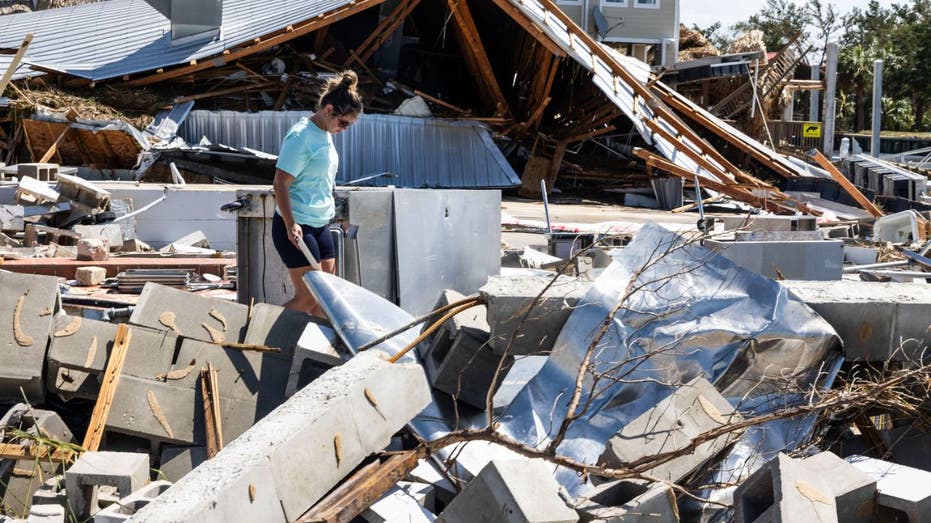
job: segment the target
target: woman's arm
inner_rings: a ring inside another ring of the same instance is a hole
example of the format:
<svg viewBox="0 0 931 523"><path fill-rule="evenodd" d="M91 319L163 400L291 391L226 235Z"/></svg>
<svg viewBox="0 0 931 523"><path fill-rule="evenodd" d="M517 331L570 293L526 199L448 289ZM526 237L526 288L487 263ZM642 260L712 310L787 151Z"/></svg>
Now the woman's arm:
<svg viewBox="0 0 931 523"><path fill-rule="evenodd" d="M298 238L302 237L303 231L300 224L295 223L293 215L289 189L295 178L288 173L280 169L276 169L273 185L277 205L283 220L289 232L289 236L292 242L297 246L298 244Z"/></svg>

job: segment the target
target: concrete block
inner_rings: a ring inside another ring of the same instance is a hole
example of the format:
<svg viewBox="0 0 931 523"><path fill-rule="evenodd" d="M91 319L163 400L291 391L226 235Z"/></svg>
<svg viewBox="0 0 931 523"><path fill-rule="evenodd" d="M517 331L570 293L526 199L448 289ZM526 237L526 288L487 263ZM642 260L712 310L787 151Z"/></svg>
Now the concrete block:
<svg viewBox="0 0 931 523"><path fill-rule="evenodd" d="M123 230L121 224L99 224L95 225L76 225L71 228L72 232L79 234L81 238L90 239L100 239L106 241L110 250L120 250L124 241Z"/></svg>
<svg viewBox="0 0 931 523"><path fill-rule="evenodd" d="M49 477L33 494L31 501L32 505L40 505L49 504L67 506L67 499L64 487L64 474Z"/></svg>
<svg viewBox="0 0 931 523"><path fill-rule="evenodd" d="M478 521L524 522L531 523L576 523L579 519L577 513L569 507L559 494L559 485L553 476L553 467L542 460L524 459L520 460L495 460L486 465L481 471L443 511L436 521L446 523L467 523Z"/></svg>
<svg viewBox="0 0 931 523"><path fill-rule="evenodd" d="M106 268L95 266L84 266L76 269L75 274L75 279L79 286L94 286L103 283L106 278Z"/></svg>
<svg viewBox="0 0 931 523"><path fill-rule="evenodd" d="M538 356L528 355L526 356L520 356L515 358L512 365L494 395L493 400L494 410L495 414L500 414L507 408L517 395L542 368L546 361L548 356Z"/></svg>
<svg viewBox="0 0 931 523"><path fill-rule="evenodd" d="M784 281L780 283L790 292L802 300L834 327L843 342L845 359L855 361L931 361L928 348L931 343L931 295L920 285L842 280L833 282Z"/></svg>
<svg viewBox="0 0 931 523"><path fill-rule="evenodd" d="M477 338L468 330L460 329L448 351L436 365L435 375L431 379L432 386L455 397L459 400L482 410L486 408L486 399L489 390L496 388L495 378L497 375L499 381L507 372L514 357L495 354L488 343L487 333L483 338ZM436 362L438 356L432 352L426 356ZM504 361L500 373L497 371L503 357Z"/></svg>
<svg viewBox="0 0 931 523"><path fill-rule="evenodd" d="M602 484L574 501L582 523L594 522L665 523L679 523L679 517L675 494L666 484L652 484L639 480L620 480Z"/></svg>
<svg viewBox="0 0 931 523"><path fill-rule="evenodd" d="M59 165L54 163L22 163L17 165L17 176L21 178L25 176L28 176L40 181L54 181L58 173Z"/></svg>
<svg viewBox="0 0 931 523"><path fill-rule="evenodd" d="M904 516L909 523L917 523L931 520L931 472L861 456L849 456L845 460L858 469L876 480L877 494L876 501L879 506L879 521L902 521Z"/></svg>
<svg viewBox="0 0 931 523"><path fill-rule="evenodd" d="M99 238L82 238L77 241L77 259L84 261L103 261L108 259L110 245L107 240Z"/></svg>
<svg viewBox="0 0 931 523"><path fill-rule="evenodd" d="M709 239L704 242L705 246L729 259L736 264L769 278L777 278L777 273L789 280L841 280L844 257L843 240L783 241L722 241Z"/></svg>
<svg viewBox="0 0 931 523"><path fill-rule="evenodd" d="M26 523L65 523L67 521L67 510L65 506L53 504L45 504L32 506L29 511L29 516Z"/></svg>
<svg viewBox="0 0 931 523"><path fill-rule="evenodd" d="M304 328L297 343L294 354L284 395L289 396L315 379L331 368L343 364L343 357L337 352L338 334L331 328L313 323L308 323Z"/></svg>
<svg viewBox="0 0 931 523"><path fill-rule="evenodd" d="M127 496L149 482L149 458L147 454L110 452L85 452L65 473L66 490L70 509L79 519L94 514L100 510L97 499L97 490L99 486L106 485L115 487L121 496Z"/></svg>
<svg viewBox="0 0 931 523"><path fill-rule="evenodd" d="M207 342L219 342L221 337L223 342L243 342L248 321L248 306L220 299L195 295L186 291L150 283L144 287L130 320L131 324L149 327L160 330L168 330L185 337Z"/></svg>
<svg viewBox="0 0 931 523"><path fill-rule="evenodd" d="M432 400L421 366L408 364L388 364L384 352L367 351L328 372L301 390L226 447L215 457L193 470L135 516L137 522L172 521L221 522L233 520L248 521L290 521L298 518L369 454L388 445L392 434L405 425ZM248 491L254 492L251 503Z"/></svg>
<svg viewBox="0 0 931 523"><path fill-rule="evenodd" d="M620 467L644 457L682 450L688 447L696 436L725 424L743 420L727 400L704 377L698 377L677 389L651 409L629 423L615 436L609 440L600 461L614 467ZM737 431L699 444L693 451L649 469L646 473L661 480L678 481L740 437L741 432Z"/></svg>
<svg viewBox="0 0 931 523"><path fill-rule="evenodd" d="M449 504L459 491L448 477L442 473L432 461L419 459L418 464L412 471L408 473L407 478L414 482L422 484L428 484L433 487L433 493L434 503L438 503L444 506ZM436 513L436 505L426 507Z"/></svg>
<svg viewBox="0 0 931 523"><path fill-rule="evenodd" d="M839 521L830 478L813 473L799 461L780 453L742 483L734 493L735 523L749 523L757 521L787 522L816 521L827 523Z"/></svg>
<svg viewBox="0 0 931 523"><path fill-rule="evenodd" d="M139 510L148 504L169 488L172 483L168 481L155 481L144 486L138 490L96 513L93 518L93 523L120 523L128 520Z"/></svg>
<svg viewBox="0 0 931 523"><path fill-rule="evenodd" d="M876 509L876 499L877 483L875 479L845 461L831 452L822 452L803 460L803 465L808 468L811 474L824 477L831 488L835 501L839 521L846 523L868 523L873 520Z"/></svg>
<svg viewBox="0 0 931 523"><path fill-rule="evenodd" d="M490 343L496 354L502 354L511 343L510 355L546 353L551 350L558 335L574 307L590 287L591 283L571 278L560 278L548 288L551 277L493 277L479 290L487 305L487 321L490 327ZM526 320L520 325L527 310L530 310ZM519 326L521 331L515 334Z"/></svg>
<svg viewBox="0 0 931 523"><path fill-rule="evenodd" d="M15 202L29 205L33 204L50 203L54 203L58 201L60 197L59 193L45 182L27 176L21 178L15 193Z"/></svg>
<svg viewBox="0 0 931 523"><path fill-rule="evenodd" d="M0 230L5 231L12 231L14 232L23 231L25 227L24 216L24 207L20 205L0 205Z"/></svg>
<svg viewBox="0 0 931 523"><path fill-rule="evenodd" d="M61 308L58 286L58 279L54 277L0 272L0 294L5 297L0 302L0 363L0 401L17 402L22 400L21 386L30 402L41 404L44 400L43 367L53 318Z"/></svg>
<svg viewBox="0 0 931 523"><path fill-rule="evenodd" d="M71 200L76 201L93 209L106 209L109 204L111 196L110 192L99 187L94 183L77 176L62 174L58 174L58 183L56 188L62 196Z"/></svg>
<svg viewBox="0 0 931 523"><path fill-rule="evenodd" d="M158 477L171 482L176 482L207 459L206 447L201 446L189 447L181 447L164 445L162 449Z"/></svg>
<svg viewBox="0 0 931 523"><path fill-rule="evenodd" d="M304 313L265 303L258 303L253 307L252 316L249 320L244 339L245 344L263 345L281 349L281 355L292 356L306 327L311 321L311 317Z"/></svg>
<svg viewBox="0 0 931 523"><path fill-rule="evenodd" d="M120 378L106 424L107 430L158 441L179 444L203 443L203 409L199 393L192 387L183 387L163 382L123 375ZM224 434L227 428L224 423Z"/></svg>
<svg viewBox="0 0 931 523"><path fill-rule="evenodd" d="M723 217L723 222L725 230L767 231L773 232L792 231L815 231L817 228L815 217L811 216L764 216L758 215L756 216L727 216Z"/></svg>
<svg viewBox="0 0 931 523"><path fill-rule="evenodd" d="M431 509L426 506L427 502L432 504L433 494L433 487L427 484L406 482L402 481L395 486L363 512L360 517L369 523L390 523L400 521L426 523L433 522L436 518Z"/></svg>

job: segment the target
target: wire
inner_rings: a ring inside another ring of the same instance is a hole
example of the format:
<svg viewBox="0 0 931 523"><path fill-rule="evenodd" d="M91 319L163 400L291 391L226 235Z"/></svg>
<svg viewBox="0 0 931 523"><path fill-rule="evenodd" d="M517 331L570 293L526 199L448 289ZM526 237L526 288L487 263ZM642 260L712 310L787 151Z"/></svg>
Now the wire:
<svg viewBox="0 0 931 523"><path fill-rule="evenodd" d="M420 324L439 314L459 306L467 304L480 304L485 302L480 297L475 296L445 305L415 319L403 326L370 342L364 344L357 349L358 352L367 350L382 343L387 340Z"/></svg>

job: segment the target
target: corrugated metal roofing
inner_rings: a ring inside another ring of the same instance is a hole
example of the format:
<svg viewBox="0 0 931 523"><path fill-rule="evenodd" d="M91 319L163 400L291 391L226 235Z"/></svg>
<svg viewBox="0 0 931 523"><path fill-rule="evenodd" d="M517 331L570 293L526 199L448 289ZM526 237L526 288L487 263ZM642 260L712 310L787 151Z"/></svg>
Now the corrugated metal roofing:
<svg viewBox="0 0 931 523"><path fill-rule="evenodd" d="M403 187L466 188L485 187L489 188L510 187L521 184L519 178L493 141L487 129L477 122L417 118L377 114L364 114L353 126L333 138L340 156L340 167L337 177L339 183L386 171L396 174L398 178L378 178L365 185L384 186L390 184ZM294 122L310 113L295 111L266 111L255 113L194 110L185 120L179 135L190 143L195 143L205 136L213 143L241 148L246 147L277 155L282 139Z"/></svg>
<svg viewBox="0 0 931 523"><path fill-rule="evenodd" d="M218 37L210 40L190 40L172 43L170 20L144 0L110 0L104 2L0 16L0 47L18 47L26 33L32 32L35 38L24 59L25 63L94 80L101 80L166 67L220 54L223 50L271 33L344 5L350 4L352 0L223 0L222 26Z"/></svg>

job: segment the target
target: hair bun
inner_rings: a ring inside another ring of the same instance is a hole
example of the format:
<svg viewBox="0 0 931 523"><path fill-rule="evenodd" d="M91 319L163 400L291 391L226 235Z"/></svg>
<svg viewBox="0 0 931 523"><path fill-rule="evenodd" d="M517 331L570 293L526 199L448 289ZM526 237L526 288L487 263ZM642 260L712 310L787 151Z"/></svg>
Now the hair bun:
<svg viewBox="0 0 931 523"><path fill-rule="evenodd" d="M349 90L354 90L358 83L358 76L356 72L351 70L346 70L340 74L338 87L343 88Z"/></svg>

